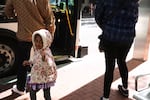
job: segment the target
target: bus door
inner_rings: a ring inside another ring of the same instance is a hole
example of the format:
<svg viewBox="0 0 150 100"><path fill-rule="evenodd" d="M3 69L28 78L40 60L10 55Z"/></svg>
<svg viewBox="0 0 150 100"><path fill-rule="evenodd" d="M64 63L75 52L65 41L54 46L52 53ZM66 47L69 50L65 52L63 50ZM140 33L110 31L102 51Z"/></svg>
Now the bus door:
<svg viewBox="0 0 150 100"><path fill-rule="evenodd" d="M68 55L66 56L74 56L75 49L76 33L77 14L77 10L74 8L78 8L75 6L76 2L75 1L77 0L50 0L51 6L53 10L56 20L56 29L54 37L54 40L51 47L52 52L55 56L56 58L57 54L59 56L63 55L62 56Z"/></svg>

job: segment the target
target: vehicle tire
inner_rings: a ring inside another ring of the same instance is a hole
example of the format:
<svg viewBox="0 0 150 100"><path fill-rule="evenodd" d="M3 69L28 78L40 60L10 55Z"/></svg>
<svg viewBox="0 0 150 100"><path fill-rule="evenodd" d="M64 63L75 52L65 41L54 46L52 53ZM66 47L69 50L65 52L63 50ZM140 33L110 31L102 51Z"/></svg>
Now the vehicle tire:
<svg viewBox="0 0 150 100"><path fill-rule="evenodd" d="M0 37L0 77L2 77L14 74L16 71L17 61L17 57L18 55L16 43L17 43L15 40L7 38Z"/></svg>

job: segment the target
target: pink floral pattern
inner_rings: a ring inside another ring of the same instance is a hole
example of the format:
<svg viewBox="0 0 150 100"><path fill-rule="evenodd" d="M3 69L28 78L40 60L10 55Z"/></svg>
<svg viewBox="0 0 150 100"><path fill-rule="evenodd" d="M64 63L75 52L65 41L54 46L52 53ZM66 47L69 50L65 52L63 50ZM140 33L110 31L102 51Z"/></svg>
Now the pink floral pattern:
<svg viewBox="0 0 150 100"><path fill-rule="evenodd" d="M40 49L39 51L35 51L35 55L33 57L33 65L31 71L31 78L30 83L44 83L51 82L56 80L56 65L53 58L51 54L51 51L48 49L46 49L46 54L48 55L45 55L46 61L43 61L42 58L41 54L40 53ZM50 66L49 63L47 61L50 60L51 62Z"/></svg>

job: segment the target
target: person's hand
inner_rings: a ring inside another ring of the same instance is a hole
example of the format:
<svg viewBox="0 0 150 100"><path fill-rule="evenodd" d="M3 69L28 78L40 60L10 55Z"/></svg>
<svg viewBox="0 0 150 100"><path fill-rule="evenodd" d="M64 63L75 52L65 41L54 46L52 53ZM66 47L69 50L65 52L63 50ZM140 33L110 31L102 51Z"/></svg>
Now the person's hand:
<svg viewBox="0 0 150 100"><path fill-rule="evenodd" d="M43 49L41 52L40 50L41 57L42 55L42 60L45 61L45 53Z"/></svg>
<svg viewBox="0 0 150 100"><path fill-rule="evenodd" d="M31 65L30 64L30 62L26 60L23 62L23 66Z"/></svg>
<svg viewBox="0 0 150 100"><path fill-rule="evenodd" d="M56 25L54 23L52 26L51 24L48 28L47 26L47 30L52 34L53 37L56 29Z"/></svg>
<svg viewBox="0 0 150 100"><path fill-rule="evenodd" d="M99 35L98 38L100 40L99 43L98 48L100 52L104 52L104 42L103 35Z"/></svg>
<svg viewBox="0 0 150 100"><path fill-rule="evenodd" d="M100 52L104 52L104 45L102 41L100 41L99 44L98 48Z"/></svg>
<svg viewBox="0 0 150 100"><path fill-rule="evenodd" d="M54 69L54 65L51 70L50 77L53 79L51 80L56 80L57 76L57 72L55 67Z"/></svg>
<svg viewBox="0 0 150 100"><path fill-rule="evenodd" d="M55 32L56 27L55 23L54 25L50 25L50 32L53 33Z"/></svg>

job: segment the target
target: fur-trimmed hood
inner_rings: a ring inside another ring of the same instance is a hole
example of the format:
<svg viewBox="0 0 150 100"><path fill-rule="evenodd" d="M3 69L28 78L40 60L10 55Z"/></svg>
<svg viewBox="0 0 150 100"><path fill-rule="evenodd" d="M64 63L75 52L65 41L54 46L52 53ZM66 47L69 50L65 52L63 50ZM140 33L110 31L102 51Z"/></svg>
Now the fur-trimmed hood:
<svg viewBox="0 0 150 100"><path fill-rule="evenodd" d="M36 49L35 46L34 39L36 34L40 35L42 39L43 43L43 48L41 49L45 49L50 47L52 43L53 39L51 34L48 30L44 29L40 29L40 30L35 31L32 36L32 41L34 49Z"/></svg>

